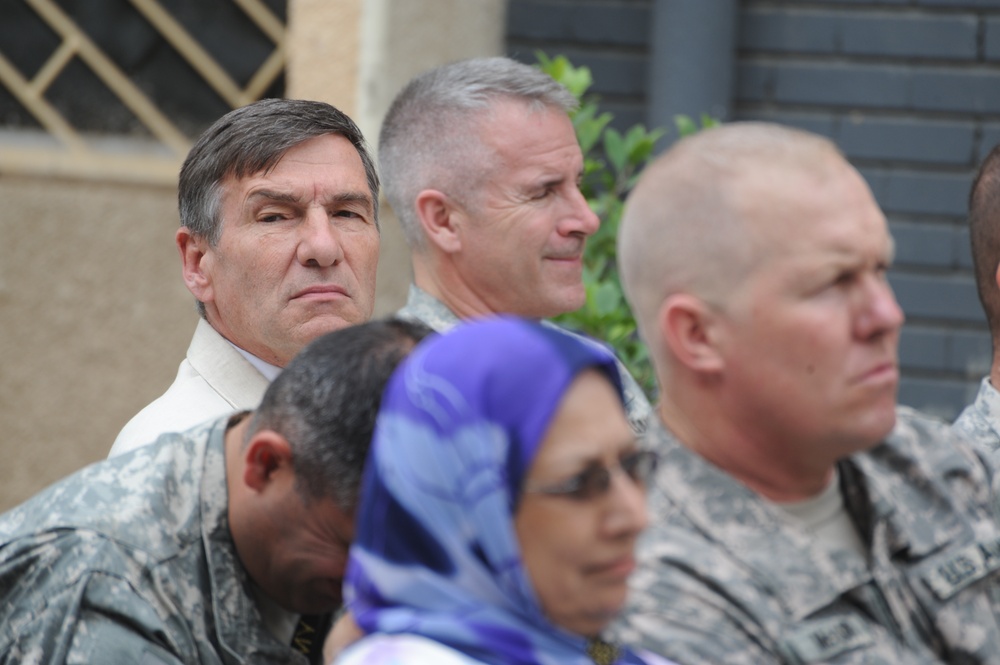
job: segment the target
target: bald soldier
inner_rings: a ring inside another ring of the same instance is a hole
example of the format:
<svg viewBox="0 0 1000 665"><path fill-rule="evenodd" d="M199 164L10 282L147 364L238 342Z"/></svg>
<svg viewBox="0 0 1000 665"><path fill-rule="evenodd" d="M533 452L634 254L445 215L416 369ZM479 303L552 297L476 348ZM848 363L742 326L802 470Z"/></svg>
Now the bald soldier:
<svg viewBox="0 0 1000 665"><path fill-rule="evenodd" d="M903 315L885 278L894 252L886 222L863 179L827 139L769 124L735 123L682 140L649 168L629 199L619 237L623 284L654 362L662 397L654 433L665 454L650 497L653 524L642 544L634 603L619 633L622 638L683 663L1000 663L1000 531L994 515L993 471L973 450L951 437L947 425L896 406L897 346Z"/></svg>

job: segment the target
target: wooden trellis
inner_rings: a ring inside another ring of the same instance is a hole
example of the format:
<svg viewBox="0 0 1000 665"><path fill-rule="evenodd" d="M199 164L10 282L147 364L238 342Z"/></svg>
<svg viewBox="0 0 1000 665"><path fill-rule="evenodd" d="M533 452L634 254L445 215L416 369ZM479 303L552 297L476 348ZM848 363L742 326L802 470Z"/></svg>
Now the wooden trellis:
<svg viewBox="0 0 1000 665"><path fill-rule="evenodd" d="M190 146L190 141L53 0L23 0L60 37L61 43L30 81L0 52L0 81L42 126L45 135L35 140L24 140L30 132L16 131L0 137L0 173L51 175L170 184L175 182L179 167ZM240 87L217 62L157 0L128 0L142 15L231 107L236 108L259 98L281 73L285 62L285 26L260 0L233 0L275 45L271 54L261 65L245 87ZM81 134L46 100L45 93L56 78L75 57L84 63L154 136L159 144L147 151L122 151L117 143Z"/></svg>

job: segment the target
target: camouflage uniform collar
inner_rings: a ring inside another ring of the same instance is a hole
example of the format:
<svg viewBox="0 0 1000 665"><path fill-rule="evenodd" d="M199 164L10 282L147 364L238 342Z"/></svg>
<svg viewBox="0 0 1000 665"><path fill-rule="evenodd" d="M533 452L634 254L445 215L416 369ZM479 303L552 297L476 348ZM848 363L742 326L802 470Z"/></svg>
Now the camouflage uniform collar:
<svg viewBox="0 0 1000 665"><path fill-rule="evenodd" d="M981 397L983 401L989 405L994 413L1000 412L1000 392L992 384L988 375L982 380L977 396L977 402Z"/></svg>
<svg viewBox="0 0 1000 665"><path fill-rule="evenodd" d="M1000 392L992 384L989 376L985 376L982 381L973 406L990 424L994 432L1000 435Z"/></svg>
<svg viewBox="0 0 1000 665"><path fill-rule="evenodd" d="M987 455L994 456L1000 447L1000 392L992 384L988 375L982 379L976 398L973 403L965 408L952 426L962 434L965 439L974 445L985 451Z"/></svg>
<svg viewBox="0 0 1000 665"><path fill-rule="evenodd" d="M443 302L415 285L411 283L409 287L407 303L395 313L396 317L425 324L437 332L444 332L461 323L461 319ZM547 319L539 319L540 324L577 336L582 336L567 330Z"/></svg>
<svg viewBox="0 0 1000 665"><path fill-rule="evenodd" d="M442 301L411 283L406 304L395 313L396 317L425 324L437 332L444 332L461 323L462 319L457 315ZM558 329L557 325L543 318L540 323Z"/></svg>
<svg viewBox="0 0 1000 665"><path fill-rule="evenodd" d="M266 628L252 592L253 583L238 556L228 523L228 494L226 482L225 435L231 416L227 415L215 421L208 436L200 492L202 531L206 562L210 578L212 611L216 624L220 650L224 650L224 662L240 663L245 662L306 664L305 658L274 638Z"/></svg>
<svg viewBox="0 0 1000 665"><path fill-rule="evenodd" d="M976 464L966 456L966 447L958 443L959 437L942 421L907 407L898 407L896 426L884 442L868 451L854 455L841 462L842 484L845 494L845 505L855 518L864 539L872 540L878 522L885 523L886 543L890 556L925 556L949 543L966 529L962 518L964 507L954 505L955 488L941 483L928 483L917 487L912 478L966 478L975 473Z"/></svg>
<svg viewBox="0 0 1000 665"><path fill-rule="evenodd" d="M402 319L423 323L439 333L446 331L458 324L460 320L443 302L411 283L409 289L407 301L403 308L397 311L395 316Z"/></svg>
<svg viewBox="0 0 1000 665"><path fill-rule="evenodd" d="M814 538L793 525L788 516L732 477L683 445L656 420L650 427L650 437L662 455L655 482L650 493L650 511L655 523L645 536L649 556L668 556L670 541L682 536L690 527L677 527L677 523L690 522L702 538L709 540L751 569L753 577L763 586L773 588L773 598L783 604L782 613L801 620L824 607L849 590L867 583L871 577L867 564L846 547L841 550L827 550ZM789 553L776 557L776 552Z"/></svg>

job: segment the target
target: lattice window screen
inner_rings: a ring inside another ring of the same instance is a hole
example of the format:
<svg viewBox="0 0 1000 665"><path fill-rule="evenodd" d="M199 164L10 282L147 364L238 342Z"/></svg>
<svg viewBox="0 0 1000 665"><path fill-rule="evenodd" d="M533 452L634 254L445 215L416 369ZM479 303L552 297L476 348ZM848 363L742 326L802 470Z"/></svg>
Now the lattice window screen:
<svg viewBox="0 0 1000 665"><path fill-rule="evenodd" d="M20 71L0 46L0 82L40 125L42 132L8 129L0 133L0 173L26 173L167 184L175 182L178 169L192 142L160 107L132 81L105 51L80 28L55 0L22 0L58 36L59 45L30 79ZM218 62L158 0L127 0L229 107L235 108L260 98L282 73L285 61L285 26L261 0L220 0L234 3L273 44L273 49L244 86L239 85ZM46 93L59 75L75 60L83 63L148 131L153 140L137 148L137 143L79 131L46 97Z"/></svg>

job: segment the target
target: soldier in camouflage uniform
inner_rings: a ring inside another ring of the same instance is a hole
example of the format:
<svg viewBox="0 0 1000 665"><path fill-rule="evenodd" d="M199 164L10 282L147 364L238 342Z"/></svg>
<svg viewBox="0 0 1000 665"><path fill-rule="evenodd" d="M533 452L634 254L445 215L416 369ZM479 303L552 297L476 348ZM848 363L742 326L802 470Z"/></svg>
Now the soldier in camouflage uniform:
<svg viewBox="0 0 1000 665"><path fill-rule="evenodd" d="M341 580L353 529L354 503L382 389L392 370L428 329L406 322L375 322L331 333L308 346L270 386L258 411L220 418L180 434L164 434L156 443L91 466L58 483L0 517L0 663L192 664L197 663L307 663L292 635L300 613L329 613L341 603ZM297 635L320 646L322 636Z"/></svg>
<svg viewBox="0 0 1000 665"><path fill-rule="evenodd" d="M766 123L734 123L682 140L647 169L628 202L619 239L623 283L655 363L662 396L655 433L665 452L649 499L653 524L643 538L630 608L617 630L619 638L686 664L835 663L1000 663L1000 534L995 505L996 480L992 466L941 422L896 406L898 334L904 319L884 276L893 252L885 221L864 181L827 139Z"/></svg>
<svg viewBox="0 0 1000 665"><path fill-rule="evenodd" d="M407 303L398 315L419 320L440 331L464 319L504 312L538 320L580 308L585 301L581 261L586 239L598 229L599 221L578 188L584 162L568 112L578 103L571 93L549 76L532 67L504 58L479 58L446 65L416 77L397 95L382 124L378 154L386 196L398 217L411 250L414 278ZM626 390L626 407L633 430L644 431L651 410L648 400L632 376L620 365Z"/></svg>
<svg viewBox="0 0 1000 665"><path fill-rule="evenodd" d="M997 340L1000 330L1000 248L1000 146L996 146L983 162L971 189L969 204L969 222L970 240L978 293L993 339L993 358L989 375L983 378L975 401L962 412L954 424L955 429L972 442L993 454L1000 446L1000 392L993 386L1000 385L1000 347Z"/></svg>

